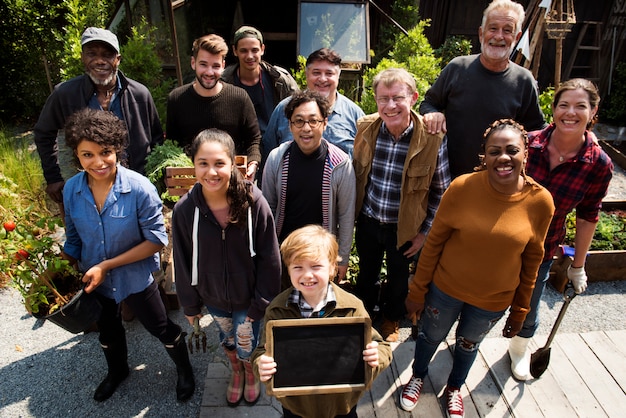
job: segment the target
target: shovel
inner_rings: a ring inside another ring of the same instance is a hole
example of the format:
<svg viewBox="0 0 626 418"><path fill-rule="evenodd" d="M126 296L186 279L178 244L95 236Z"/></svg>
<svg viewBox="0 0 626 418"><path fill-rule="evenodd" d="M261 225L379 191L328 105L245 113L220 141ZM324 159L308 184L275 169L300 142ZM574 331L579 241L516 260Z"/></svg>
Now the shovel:
<svg viewBox="0 0 626 418"><path fill-rule="evenodd" d="M551 349L550 346L556 334L558 328L572 299L576 296L576 294L571 283L568 283L564 290L563 294L564 302L547 340L545 346L532 353L530 363L530 373L535 378L539 378L546 370L548 366L550 358L550 353Z"/></svg>

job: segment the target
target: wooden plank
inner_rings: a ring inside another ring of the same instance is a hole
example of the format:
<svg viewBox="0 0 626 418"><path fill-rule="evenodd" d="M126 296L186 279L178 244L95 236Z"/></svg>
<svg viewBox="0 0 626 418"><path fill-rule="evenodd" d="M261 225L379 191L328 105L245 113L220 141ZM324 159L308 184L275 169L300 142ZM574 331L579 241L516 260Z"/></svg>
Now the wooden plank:
<svg viewBox="0 0 626 418"><path fill-rule="evenodd" d="M565 358L561 353L555 353L556 348L553 343L551 355L550 367L539 379L530 379L525 384L526 395L533 398L545 417L577 416L574 407L558 383L554 375L550 373L550 369L556 366L552 363L557 363L551 356ZM533 343L543 347L545 344L546 338L542 336L534 339ZM570 374L577 378L575 370L571 370ZM533 344L531 352L537 351ZM514 415L518 416L518 410L516 407ZM506 364L511 364L509 360ZM508 340L506 342L508 348ZM583 414L582 416L588 416Z"/></svg>
<svg viewBox="0 0 626 418"><path fill-rule="evenodd" d="M572 362L578 373L582 377L585 384L589 389L602 407L607 415L611 417L622 417L626 408L626 395L620 387L614 383L616 382L595 355L591 349L578 334L562 334L556 338L559 345L565 354Z"/></svg>
<svg viewBox="0 0 626 418"><path fill-rule="evenodd" d="M626 392L626 356L604 332L600 331L596 331L580 334L584 340L592 349L594 353L624 392Z"/></svg>
<svg viewBox="0 0 626 418"><path fill-rule="evenodd" d="M624 354L626 354L626 330L607 330L609 331L604 331L605 335L614 343L614 346ZM626 323L625 326L626 328Z"/></svg>
<svg viewBox="0 0 626 418"><path fill-rule="evenodd" d="M511 413L508 405L502 396L499 388L491 374L489 365L483 357L479 347L479 353L474 363L466 380L466 384L473 402L480 417L510 417Z"/></svg>
<svg viewBox="0 0 626 418"><path fill-rule="evenodd" d="M550 360L548 368L540 380L544 380L544 377L550 376L556 383L560 389L565 395L575 411L577 416L586 417L604 417L606 414L596 399L586 386L583 379L573 365L571 360L566 356L558 342L559 335L551 347ZM544 345L547 338L542 338L538 340ZM530 381L533 386L535 381Z"/></svg>
<svg viewBox="0 0 626 418"><path fill-rule="evenodd" d="M508 340L503 338L486 338L481 344L479 350L480 354L490 367L491 373L493 380L499 389L507 405L509 405L513 415L518 418L531 418L543 416L541 409L532 396L528 396L528 390L525 383L516 381L511 375L510 363L510 359L508 355Z"/></svg>
<svg viewBox="0 0 626 418"><path fill-rule="evenodd" d="M437 374L441 364L431 362L429 374L424 381L424 385L421 392L419 401L416 407L410 414L405 412L400 416L423 417L444 417L438 397L438 393L442 390L433 385L433 381L430 377L433 373ZM396 372L399 377L398 389L395 398L396 405L398 405L400 395L403 387L409 380L412 375L412 369L415 352L415 341L410 339L398 347L398 362L396 362ZM439 353L447 351L447 346L441 343L433 358L436 359Z"/></svg>

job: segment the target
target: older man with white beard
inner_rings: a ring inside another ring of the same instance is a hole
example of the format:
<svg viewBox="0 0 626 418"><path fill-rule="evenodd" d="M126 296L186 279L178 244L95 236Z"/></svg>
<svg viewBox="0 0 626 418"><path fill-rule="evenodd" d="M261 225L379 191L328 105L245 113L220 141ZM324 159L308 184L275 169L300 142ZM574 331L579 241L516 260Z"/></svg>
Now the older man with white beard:
<svg viewBox="0 0 626 418"><path fill-rule="evenodd" d="M433 134L441 132L446 133L450 167L452 178L470 172L479 164L478 156L484 132L493 121L505 118L511 118L522 124L527 131L541 129L546 125L538 101L538 89L537 84L530 71L509 60L516 42L520 39L525 13L522 5L510 0L493 0L484 11L482 23L478 31L481 48L481 54L457 57L447 64L432 87L428 90L420 107L420 112L424 117L424 122L429 133Z"/></svg>
<svg viewBox="0 0 626 418"><path fill-rule="evenodd" d="M66 119L75 112L84 108L98 109L111 111L126 124L129 141L126 158L129 168L143 174L148 153L157 145L163 142L163 131L153 99L149 91L143 84L125 77L118 69L121 59L119 42L117 36L108 30L89 26L83 33L81 39L81 58L86 73L57 85L45 103L34 129L34 137L47 186L46 191L53 201L57 202L62 210L64 178L74 173L62 172L59 162L59 147L57 137L58 131L64 128Z"/></svg>

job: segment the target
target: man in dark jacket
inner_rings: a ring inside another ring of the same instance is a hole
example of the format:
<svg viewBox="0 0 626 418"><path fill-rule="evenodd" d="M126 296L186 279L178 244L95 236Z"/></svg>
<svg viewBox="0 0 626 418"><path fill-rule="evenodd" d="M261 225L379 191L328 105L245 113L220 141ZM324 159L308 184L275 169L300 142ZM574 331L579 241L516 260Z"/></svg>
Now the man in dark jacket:
<svg viewBox="0 0 626 418"><path fill-rule="evenodd" d="M59 162L59 147L57 137L58 130L63 128L68 117L77 111L87 107L95 109L109 110L125 123L128 131L129 143L126 156L129 168L143 174L148 153L157 145L163 142L163 132L153 98L145 86L124 76L118 69L121 59L118 37L106 29L90 27L83 32L81 40L82 49L81 57L85 70L85 74L58 84L45 103L34 129L34 137L47 184L46 191L49 196L62 207L62 190L65 183Z"/></svg>
<svg viewBox="0 0 626 418"><path fill-rule="evenodd" d="M238 58L238 63L227 66L221 76L224 81L243 88L249 95L254 105L261 133L263 135L273 110L279 102L299 89L296 82L287 70L275 65L270 64L262 59L265 51L265 46L261 32L252 26L242 26L234 33L232 47L233 54Z"/></svg>

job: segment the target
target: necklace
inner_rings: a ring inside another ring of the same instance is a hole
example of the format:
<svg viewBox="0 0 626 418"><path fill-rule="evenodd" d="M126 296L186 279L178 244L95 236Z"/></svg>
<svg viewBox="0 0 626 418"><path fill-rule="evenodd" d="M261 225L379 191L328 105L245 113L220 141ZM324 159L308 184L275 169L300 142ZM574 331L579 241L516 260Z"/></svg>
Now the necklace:
<svg viewBox="0 0 626 418"><path fill-rule="evenodd" d="M557 146L556 147L555 141L551 141L552 148L559 154L559 162L563 162L572 151L566 152L567 153L562 153Z"/></svg>

